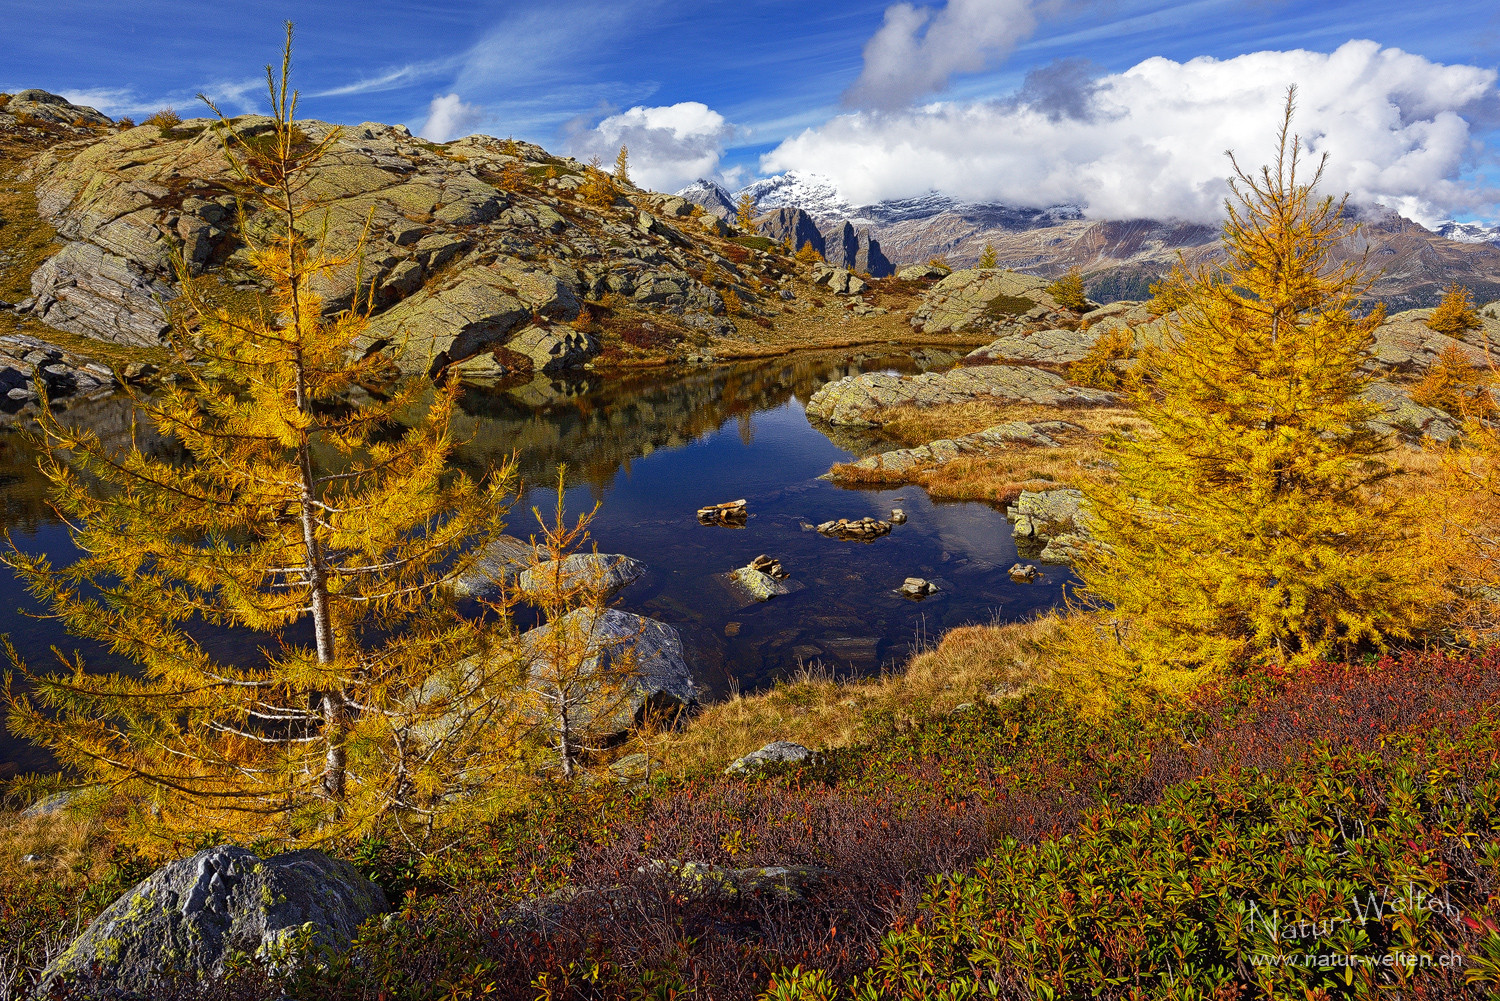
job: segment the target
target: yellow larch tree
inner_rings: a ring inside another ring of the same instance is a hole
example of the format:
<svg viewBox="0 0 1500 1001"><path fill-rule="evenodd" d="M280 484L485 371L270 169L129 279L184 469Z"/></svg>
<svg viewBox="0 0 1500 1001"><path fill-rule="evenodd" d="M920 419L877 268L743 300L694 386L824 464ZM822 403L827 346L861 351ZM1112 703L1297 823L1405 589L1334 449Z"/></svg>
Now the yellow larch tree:
<svg viewBox="0 0 1500 1001"><path fill-rule="evenodd" d="M1458 337L1469 331L1480 329L1483 323L1474 307L1472 293L1467 287L1455 282L1447 287L1443 298L1425 324L1435 332Z"/></svg>
<svg viewBox="0 0 1500 1001"><path fill-rule="evenodd" d="M736 222L738 226L744 233L752 235L758 231L755 222L756 203L748 190L741 192L737 204Z"/></svg>
<svg viewBox="0 0 1500 1001"><path fill-rule="evenodd" d="M618 184L631 184L628 167L629 156L628 147L622 143L615 162L614 179Z"/></svg>
<svg viewBox="0 0 1500 1001"><path fill-rule="evenodd" d="M413 381L350 401L361 385L379 382L385 361L356 349L367 313L358 306L328 318L314 289L316 281L357 266L357 255L329 256L318 239L318 207L305 193L317 162L338 142L338 130L310 135L295 123L296 94L289 91L291 25L280 73L266 67L273 114L269 131L248 135L220 116L225 149L248 197L256 197L276 224L264 242L251 243L250 264L271 288L271 307L259 315L236 315L211 307L180 268L188 325L177 330L186 379L156 395L130 390L138 419L181 447L178 457L156 458L137 447L115 449L42 413L39 446L55 505L82 556L66 567L12 546L5 558L73 634L98 641L136 666L129 674L95 674L78 658L49 673L13 659L25 685L5 688L13 732L47 747L82 781L114 787L153 833L212 832L306 843L356 833L386 821L430 823L437 813L503 783L524 730L525 686L507 615L460 615L450 582L473 569L478 550L499 533L516 481L510 465L478 481L448 468L455 391ZM248 636L239 654L222 653L204 634L227 627Z"/></svg>
<svg viewBox="0 0 1500 1001"><path fill-rule="evenodd" d="M984 269L992 269L997 267L998 261L998 254L996 248L991 244L987 243L984 247L977 261L977 267Z"/></svg>
<svg viewBox="0 0 1500 1001"><path fill-rule="evenodd" d="M1394 471L1384 457L1391 443L1372 421L1379 411L1361 396L1371 377L1364 366L1384 309L1360 311L1370 283L1359 264L1335 264L1330 254L1346 233L1343 203L1315 195L1323 165L1307 176L1300 162L1300 140L1290 132L1296 91L1289 89L1275 162L1250 176L1234 160L1221 264L1183 273L1169 297L1179 308L1137 398L1151 432L1116 444L1117 483L1092 493L1094 545L1079 567L1089 593L1121 623L1134 664L1149 670L1242 664L1250 660L1304 661L1413 635L1422 622L1433 586L1408 540L1402 504L1386 482Z"/></svg>

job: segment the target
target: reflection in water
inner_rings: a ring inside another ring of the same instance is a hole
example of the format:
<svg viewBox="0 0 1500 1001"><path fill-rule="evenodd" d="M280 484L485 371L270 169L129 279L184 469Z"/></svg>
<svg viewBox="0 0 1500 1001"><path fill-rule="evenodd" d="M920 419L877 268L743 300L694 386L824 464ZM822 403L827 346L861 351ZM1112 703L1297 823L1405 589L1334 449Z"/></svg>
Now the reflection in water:
<svg viewBox="0 0 1500 1001"><path fill-rule="evenodd" d="M603 501L592 531L601 552L620 552L649 564L652 572L622 593L622 608L668 621L679 629L702 687L720 695L734 682L749 691L815 661L840 673L867 674L903 663L914 647L959 624L1021 618L1057 603L1072 575L1055 569L1034 585L1013 584L1005 571L1018 557L1003 515L984 504L933 504L919 488L850 492L818 478L833 464L879 445L873 435L842 431L831 437L808 424L802 405L825 382L871 370L911 372L947 367L957 359L947 351L903 355L814 356L720 367L663 380L658 374L600 385L533 383L520 391L472 392L463 401L470 424L461 460L478 468L519 449L526 484L554 483L557 462L569 463L569 511L575 514ZM782 560L801 590L763 604L748 603L723 583L720 575L764 553ZM837 517L887 516L895 505L907 511L908 522L870 545L819 537L808 526ZM705 505L746 497L752 515L744 530L699 525L694 512ZM519 504L510 529L524 536L535 528L529 508L552 509L553 494L537 487ZM908 575L935 579L941 592L920 603L896 593Z"/></svg>
<svg viewBox="0 0 1500 1001"><path fill-rule="evenodd" d="M526 485L555 484L557 464L567 462L571 514L604 502L592 530L600 551L623 553L647 563L649 573L621 594L621 607L676 625L703 691L717 696L736 683L748 691L815 661L842 674L866 674L902 663L914 647L959 624L1024 617L1058 602L1072 576L1054 568L1036 585L1013 584L1005 571L1018 556L1002 514L981 504L933 504L919 488L876 491L843 490L818 477L832 465L879 444L869 435L842 432L833 438L809 425L802 406L821 384L871 369L908 372L951 366L953 352L920 351L910 355L842 354L745 363L670 375L651 373L609 381L540 379L522 386L466 391L457 423L458 463L476 472L517 452ZM49 508L30 448L13 432L0 433L5 520L23 547L66 561L72 545ZM0 574L0 630L9 631L24 657L43 664L53 645L70 652L80 645L53 622L18 616L17 607L36 608L10 573ZM763 553L779 558L802 589L763 604L748 602L720 582L721 575ZM841 542L811 532L810 525L837 517L887 516L895 505L907 511L908 522L872 544ZM69 412L110 440L127 441L131 408L118 398ZM704 505L744 497L751 517L741 530L699 525L694 512ZM534 486L516 507L510 530L524 537L536 528L529 509L550 510L553 498L545 486ZM34 749L17 748L0 729L0 771L46 763ZM908 575L936 580L941 591L921 602L905 599L896 590ZM89 664L118 669L104 650L83 650ZM240 635L213 636L215 646L234 643L251 647ZM142 444L159 453L168 446L155 439Z"/></svg>

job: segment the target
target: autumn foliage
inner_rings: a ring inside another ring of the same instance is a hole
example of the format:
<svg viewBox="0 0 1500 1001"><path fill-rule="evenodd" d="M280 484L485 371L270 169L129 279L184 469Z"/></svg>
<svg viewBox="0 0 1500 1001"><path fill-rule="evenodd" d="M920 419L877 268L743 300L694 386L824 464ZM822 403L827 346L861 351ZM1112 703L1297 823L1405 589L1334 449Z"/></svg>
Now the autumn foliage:
<svg viewBox="0 0 1500 1001"><path fill-rule="evenodd" d="M1422 621L1430 596L1417 560L1410 559L1402 502L1383 486L1394 473L1384 457L1391 444L1370 422L1376 411L1360 396L1372 377L1363 368L1384 310L1359 311L1368 283L1356 266L1332 264L1329 254L1345 233L1342 204L1313 194L1322 170L1300 174L1300 142L1291 132L1292 98L1289 94L1275 162L1252 177L1239 169L1224 231L1225 263L1192 272L1170 295L1181 304L1137 401L1153 432L1115 445L1117 485L1095 493L1092 525L1098 542L1081 567L1091 595L1121 621L1122 643L1147 667L1242 664L1255 659L1304 660L1411 636Z"/></svg>

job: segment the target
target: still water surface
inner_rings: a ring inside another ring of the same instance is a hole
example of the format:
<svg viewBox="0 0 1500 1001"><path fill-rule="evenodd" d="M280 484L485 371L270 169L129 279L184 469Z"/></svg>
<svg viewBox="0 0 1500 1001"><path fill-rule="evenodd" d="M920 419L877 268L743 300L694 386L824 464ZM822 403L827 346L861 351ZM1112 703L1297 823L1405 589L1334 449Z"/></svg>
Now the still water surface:
<svg viewBox="0 0 1500 1001"><path fill-rule="evenodd" d="M952 365L951 353L921 351L908 355L811 356L604 382L539 380L524 386L465 391L458 462L476 471L517 452L526 489L511 515L509 531L524 538L537 528L531 507L551 511L558 464L568 464L567 508L573 515L601 504L591 529L600 551L627 555L648 565L648 573L620 594L620 608L666 621L678 629L701 689L711 699L738 687L748 692L812 664L846 675L866 675L900 665L916 647L961 624L1023 618L1059 602L1073 578L1062 568L1049 568L1039 584L1014 584L1005 571L1019 557L1003 514L982 503L933 503L920 488L849 491L819 478L832 464L891 446L875 437L812 427L804 413L805 402L822 384L849 374L875 370L913 372ZM24 550L45 551L61 562L73 551L66 533L47 509L32 457L14 433L0 435L0 488L6 525ZM0 631L9 632L22 655L44 663L52 646L71 653L81 645L49 620L26 617L36 606L8 570L0 574ZM746 603L719 578L763 553L779 558L801 590L763 603ZM836 517L888 517L893 507L903 508L909 521L871 544L829 540L804 527ZM705 504L746 498L752 516L743 530L699 525L694 512ZM45 758L0 731L0 772L45 766ZM105 435L126 427L126 412L107 401L83 416ZM935 580L941 591L918 603L896 591L909 575ZM247 640L228 632L210 640L226 654ZM105 650L83 648L87 661L100 668L113 665Z"/></svg>

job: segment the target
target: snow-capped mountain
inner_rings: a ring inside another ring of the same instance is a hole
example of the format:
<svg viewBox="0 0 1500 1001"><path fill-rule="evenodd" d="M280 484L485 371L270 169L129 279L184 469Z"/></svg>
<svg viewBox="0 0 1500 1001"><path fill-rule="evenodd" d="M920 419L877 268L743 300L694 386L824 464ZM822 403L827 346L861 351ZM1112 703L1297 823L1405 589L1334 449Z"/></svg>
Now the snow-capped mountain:
<svg viewBox="0 0 1500 1001"><path fill-rule="evenodd" d="M711 179L700 178L677 192L676 195L701 206L710 213L725 218L733 217L736 212L736 202L734 196L724 187Z"/></svg>
<svg viewBox="0 0 1500 1001"><path fill-rule="evenodd" d="M836 185L827 177L812 172L791 171L754 182L736 193L736 199L742 194L748 192L761 212L784 208L801 208L821 224L847 220L859 225L870 221L860 217L855 207L842 197Z"/></svg>
<svg viewBox="0 0 1500 1001"><path fill-rule="evenodd" d="M1489 227L1473 222L1458 222L1450 220L1439 224L1434 230L1438 235L1455 242L1475 244L1484 243L1500 245L1500 226Z"/></svg>

